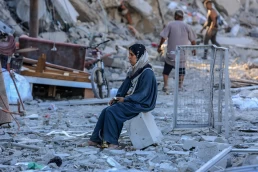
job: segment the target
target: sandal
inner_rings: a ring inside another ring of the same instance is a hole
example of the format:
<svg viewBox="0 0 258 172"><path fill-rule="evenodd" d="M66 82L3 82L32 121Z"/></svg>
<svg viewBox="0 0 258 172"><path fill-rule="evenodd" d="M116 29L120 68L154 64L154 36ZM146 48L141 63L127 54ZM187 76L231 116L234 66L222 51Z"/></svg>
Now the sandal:
<svg viewBox="0 0 258 172"><path fill-rule="evenodd" d="M168 92L168 88L167 87L163 87L162 90L163 92L167 93Z"/></svg>

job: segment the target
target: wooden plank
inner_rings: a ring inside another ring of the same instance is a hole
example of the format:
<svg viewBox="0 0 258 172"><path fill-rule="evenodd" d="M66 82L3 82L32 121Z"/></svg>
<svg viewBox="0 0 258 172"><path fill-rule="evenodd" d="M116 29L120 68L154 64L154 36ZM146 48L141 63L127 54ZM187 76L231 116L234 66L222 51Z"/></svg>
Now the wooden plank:
<svg viewBox="0 0 258 172"><path fill-rule="evenodd" d="M65 67L58 65L53 64L46 62L46 66L49 67L62 70L67 71L81 73L89 74L87 72L81 71L74 69L66 67ZM23 61L25 63L34 64L38 64L37 63L38 60L29 59L25 57L24 56Z"/></svg>
<svg viewBox="0 0 258 172"><path fill-rule="evenodd" d="M85 89L84 92L84 99L90 98L94 98L94 94L92 90L93 89Z"/></svg>
<svg viewBox="0 0 258 172"><path fill-rule="evenodd" d="M61 86L69 87L80 88L87 88L91 89L92 88L91 83L85 82L68 81L62 80L58 80L46 78L33 77L29 76L24 76L29 83L38 84L48 85Z"/></svg>
<svg viewBox="0 0 258 172"><path fill-rule="evenodd" d="M102 104L107 105L110 100L110 98L101 99L97 99L93 98L95 99L90 99L78 100L62 101L56 101L54 104L57 106L62 106L79 105L89 105ZM51 102L46 102L42 103L38 103L39 107L46 107L50 106Z"/></svg>
<svg viewBox="0 0 258 172"><path fill-rule="evenodd" d="M44 71L44 73L54 74L65 75L63 74L68 72L61 70L57 69L55 69L50 67L46 67ZM75 76L83 77L87 77L88 79L89 75L88 73L78 73L75 71L73 72L69 72L68 71L69 76L72 76L77 77ZM25 68L27 68L31 70L31 71L35 71L36 70L36 66L24 65L22 66Z"/></svg>
<svg viewBox="0 0 258 172"><path fill-rule="evenodd" d="M251 80L239 79L232 79L234 78L230 79L232 83L233 82L239 82L249 84L253 84L258 85L258 82L256 81Z"/></svg>
<svg viewBox="0 0 258 172"><path fill-rule="evenodd" d="M33 72L29 71L21 71L21 75L28 76L37 77L46 78L60 80L72 81L85 82L92 82L89 79L89 78L74 76L67 76L57 75L42 73Z"/></svg>
<svg viewBox="0 0 258 172"><path fill-rule="evenodd" d="M49 86L48 92L48 96L51 97L55 97L56 95L56 86Z"/></svg>
<svg viewBox="0 0 258 172"><path fill-rule="evenodd" d="M46 66L46 57L43 53L42 55L38 60L36 70L36 72L42 73L44 70Z"/></svg>
<svg viewBox="0 0 258 172"><path fill-rule="evenodd" d="M251 86L239 88L231 88L231 92L234 93L235 93L245 90L254 90L258 89L258 87L256 84L255 86Z"/></svg>

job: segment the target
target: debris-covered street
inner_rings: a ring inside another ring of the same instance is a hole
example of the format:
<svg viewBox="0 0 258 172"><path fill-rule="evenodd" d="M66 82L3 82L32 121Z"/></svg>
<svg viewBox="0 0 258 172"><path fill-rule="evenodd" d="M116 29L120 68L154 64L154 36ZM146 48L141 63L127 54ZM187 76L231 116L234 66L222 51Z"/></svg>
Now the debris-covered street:
<svg viewBox="0 0 258 172"><path fill-rule="evenodd" d="M223 23L217 30L217 42L226 49L217 47L207 48L203 45L205 33L199 33L207 19L207 11L202 0L127 0L123 1L115 0L36 0L39 6L38 13L33 15L38 19L37 31L30 19L31 0L0 0L0 20L1 40L0 47L2 71L0 76L0 172L19 171L93 171L132 171L197 172L212 171L257 171L258 167L258 57L258 23L257 18L258 0L212 0L213 7ZM104 108L108 107L111 99L117 96L118 89L128 75L128 70L131 65L129 49L135 43L145 46L148 53L149 61L157 81L157 99L155 108L151 111L139 115L124 123L119 139L119 147L114 149L88 145L89 140ZM195 41L197 45L195 55L190 46L174 52L177 59L183 51L187 57L185 61L186 71L182 88L176 88L181 81L175 82L180 75L181 66L175 66L169 76L168 89L164 92L163 71L168 41L159 48L160 34L169 21L174 21L175 10L180 10L184 13L183 21L191 27L196 37ZM11 56L4 48L7 34L13 35L12 46L9 38L9 46L15 49ZM99 87L99 67L102 74L103 87ZM176 67L179 71L179 75L175 75ZM209 49L205 59L205 49ZM9 26L5 31L5 24ZM98 88L105 89L98 92Z"/></svg>

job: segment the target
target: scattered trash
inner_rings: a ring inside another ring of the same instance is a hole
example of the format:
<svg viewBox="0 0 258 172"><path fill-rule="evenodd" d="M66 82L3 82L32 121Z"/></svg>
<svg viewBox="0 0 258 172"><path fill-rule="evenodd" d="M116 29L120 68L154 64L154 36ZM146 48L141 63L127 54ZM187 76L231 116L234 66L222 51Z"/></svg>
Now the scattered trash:
<svg viewBox="0 0 258 172"><path fill-rule="evenodd" d="M28 81L21 75L15 73L15 81L21 97L22 101L24 101L28 100L28 101L33 99L32 97L30 85ZM12 104L17 104L17 99L19 99L17 92L15 88L15 86L12 79L11 78L9 72L3 72L4 81L7 95L9 103ZM4 69L2 69L2 71L7 71Z"/></svg>
<svg viewBox="0 0 258 172"><path fill-rule="evenodd" d="M177 8L178 4L177 2L170 2L168 6L169 10L173 10Z"/></svg>
<svg viewBox="0 0 258 172"><path fill-rule="evenodd" d="M50 121L50 119L51 115L49 114L47 114L43 116L44 120L43 118L43 125L49 125Z"/></svg>
<svg viewBox="0 0 258 172"><path fill-rule="evenodd" d="M36 163L34 162L29 162L27 166L29 170L30 169L36 170L39 169L39 170L43 169L44 166Z"/></svg>
<svg viewBox="0 0 258 172"><path fill-rule="evenodd" d="M39 115L37 114L34 114L24 117L32 120L34 120L39 118Z"/></svg>
<svg viewBox="0 0 258 172"><path fill-rule="evenodd" d="M231 32L232 36L237 36L238 32L239 32L240 26L238 23L237 25L236 25L232 28L230 34Z"/></svg>
<svg viewBox="0 0 258 172"><path fill-rule="evenodd" d="M107 159L107 163L111 166L114 167L121 167L121 165L113 158L112 157L108 157Z"/></svg>
<svg viewBox="0 0 258 172"><path fill-rule="evenodd" d="M258 99L256 98L243 98L239 96L241 95L237 95L232 97L233 104L237 109L244 110L251 110L258 109Z"/></svg>
<svg viewBox="0 0 258 172"><path fill-rule="evenodd" d="M47 108L50 110L56 111L58 109L55 104L49 104L51 105Z"/></svg>
<svg viewBox="0 0 258 172"><path fill-rule="evenodd" d="M48 164L52 163L56 163L56 164L59 168L62 164L62 159L58 156L57 156L53 158L48 162Z"/></svg>

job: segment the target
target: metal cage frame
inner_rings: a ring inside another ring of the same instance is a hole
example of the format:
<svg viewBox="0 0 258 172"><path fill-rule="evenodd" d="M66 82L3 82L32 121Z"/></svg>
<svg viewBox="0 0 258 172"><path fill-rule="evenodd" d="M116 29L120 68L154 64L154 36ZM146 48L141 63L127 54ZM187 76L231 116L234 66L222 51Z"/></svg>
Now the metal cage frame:
<svg viewBox="0 0 258 172"><path fill-rule="evenodd" d="M229 117L229 99L230 93L229 95L230 87L229 72L228 68L229 64L229 50L226 48L222 47L218 47L214 45L187 45L185 46L177 46L175 51L172 51L171 54L175 54L176 55L175 68L175 83L174 87L175 91L174 96L174 112L172 118L172 129L181 128L197 128L210 127L214 128L216 125L218 128L218 133L221 133L221 129L224 124L225 132L226 136L228 136L229 132L229 123L228 125ZM215 122L215 118L213 106L213 102L211 101L209 102L209 106L208 123L206 124L179 124L177 123L178 111L178 96L179 76L180 54L183 50L199 50L197 49L206 50L204 49L211 50L211 56L212 58L210 62L210 85L209 89L212 90L214 85L214 69L216 57L216 51L219 50L224 52L224 59L220 57L220 69L224 69L219 71L219 75L220 79L219 80L219 84L218 89L219 87L218 108L218 120L219 121ZM224 91L224 97L225 95L224 104L225 102L224 114L225 122L222 122L222 95ZM223 80L225 85L225 90L223 90ZM224 73L224 78L223 75L223 71Z"/></svg>

